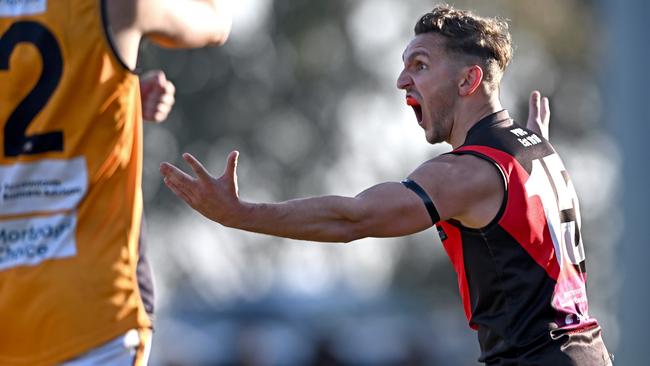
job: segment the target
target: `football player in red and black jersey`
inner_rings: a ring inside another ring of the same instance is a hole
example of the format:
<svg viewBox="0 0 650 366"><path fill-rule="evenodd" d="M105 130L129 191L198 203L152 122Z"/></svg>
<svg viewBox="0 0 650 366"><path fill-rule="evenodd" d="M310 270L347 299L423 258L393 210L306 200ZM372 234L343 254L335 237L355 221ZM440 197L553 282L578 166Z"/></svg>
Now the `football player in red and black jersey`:
<svg viewBox="0 0 650 366"><path fill-rule="evenodd" d="M610 357L602 339L600 325L589 313L585 284L585 253L581 230L580 210L574 187L561 159L543 134L548 127L548 102L535 93L531 96L530 128L515 123L499 100L499 87L501 78L512 56L511 38L507 23L499 19L482 17L446 6L439 6L422 16L415 25L415 35L403 53L404 67L397 80L397 87L405 92L406 103L412 107L429 143L448 142L454 150L423 163L401 182L387 182L373 186L354 197L329 196L292 200L280 203L249 203L238 198L236 175L237 151L229 154L224 175L213 178L193 156L185 153L184 158L197 176L193 178L166 162L160 168L167 186L192 207L210 219L229 227L290 238L327 242L347 242L366 237L397 237L421 231L434 225L457 273L459 288L469 326L477 331L481 352L479 361L491 365L611 365Z"/></svg>

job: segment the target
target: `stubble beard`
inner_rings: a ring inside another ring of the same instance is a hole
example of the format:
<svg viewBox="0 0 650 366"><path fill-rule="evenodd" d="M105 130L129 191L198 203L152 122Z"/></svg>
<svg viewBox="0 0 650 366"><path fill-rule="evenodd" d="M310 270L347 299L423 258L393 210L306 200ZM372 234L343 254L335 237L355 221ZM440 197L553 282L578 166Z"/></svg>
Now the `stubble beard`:
<svg viewBox="0 0 650 366"><path fill-rule="evenodd" d="M444 97L439 99L440 100L445 102L441 103L441 108L437 109L436 112L432 112L430 120L431 122L430 128L425 133L425 137L430 144L435 144L448 141L450 137L452 123L451 116L455 102Z"/></svg>

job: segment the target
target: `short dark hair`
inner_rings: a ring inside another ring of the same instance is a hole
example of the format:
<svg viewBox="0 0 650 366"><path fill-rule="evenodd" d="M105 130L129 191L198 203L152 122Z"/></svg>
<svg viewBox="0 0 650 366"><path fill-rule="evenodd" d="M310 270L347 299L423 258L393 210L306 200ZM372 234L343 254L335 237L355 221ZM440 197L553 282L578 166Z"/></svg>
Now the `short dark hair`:
<svg viewBox="0 0 650 366"><path fill-rule="evenodd" d="M513 52L508 24L505 19L480 17L469 11L455 9L448 5L438 5L430 12L423 15L416 24L414 30L416 35L427 33L437 33L444 37L446 50L452 53L476 57L484 70L484 80L497 86L501 77L512 57Z"/></svg>

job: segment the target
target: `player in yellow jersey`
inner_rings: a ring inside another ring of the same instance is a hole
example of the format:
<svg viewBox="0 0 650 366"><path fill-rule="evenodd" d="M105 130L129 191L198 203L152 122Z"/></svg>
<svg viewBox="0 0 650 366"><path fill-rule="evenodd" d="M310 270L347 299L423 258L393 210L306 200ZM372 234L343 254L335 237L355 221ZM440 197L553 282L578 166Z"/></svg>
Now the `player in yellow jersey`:
<svg viewBox="0 0 650 366"><path fill-rule="evenodd" d="M141 82L150 99L141 101L139 78L134 72L140 40L145 36L166 47L198 47L223 44L229 33L231 20L226 0L0 0L0 365L122 365L145 364L151 325L144 288L138 283L147 267L141 256L140 240L142 211L141 177L142 161L142 108L156 120L165 116L171 103L169 85L159 73Z"/></svg>

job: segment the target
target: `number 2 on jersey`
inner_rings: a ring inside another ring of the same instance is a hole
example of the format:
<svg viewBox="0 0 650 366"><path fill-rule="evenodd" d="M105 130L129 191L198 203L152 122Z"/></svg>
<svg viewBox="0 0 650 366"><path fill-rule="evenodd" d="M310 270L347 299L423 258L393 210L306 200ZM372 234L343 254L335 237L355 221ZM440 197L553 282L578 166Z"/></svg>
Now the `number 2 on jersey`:
<svg viewBox="0 0 650 366"><path fill-rule="evenodd" d="M9 70L9 63L11 55L18 43L29 43L34 45L39 51L43 61L43 68L39 79L31 91L18 105L10 115L4 126L4 155L8 157L15 157L20 155L35 154L51 151L63 151L63 131L55 131L27 136L26 131L29 125L35 117L47 103L50 97L58 85L62 75L63 65L61 51L57 41L50 31L41 24L31 21L21 21L13 24L0 38L0 72Z"/></svg>
<svg viewBox="0 0 650 366"><path fill-rule="evenodd" d="M556 256L559 261L563 258L567 258L569 263L573 264L579 272L585 272L585 255L580 230L581 223L577 196L573 185L560 158L557 154L552 154L541 159L537 159L532 162L532 170L529 178L525 185L529 197L540 196L556 252Z"/></svg>

